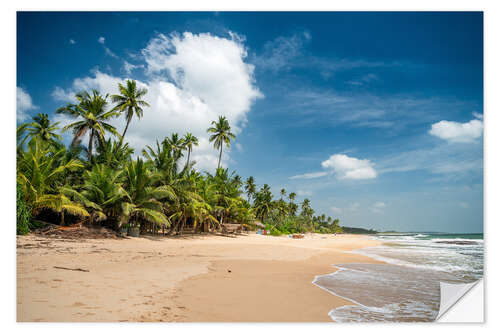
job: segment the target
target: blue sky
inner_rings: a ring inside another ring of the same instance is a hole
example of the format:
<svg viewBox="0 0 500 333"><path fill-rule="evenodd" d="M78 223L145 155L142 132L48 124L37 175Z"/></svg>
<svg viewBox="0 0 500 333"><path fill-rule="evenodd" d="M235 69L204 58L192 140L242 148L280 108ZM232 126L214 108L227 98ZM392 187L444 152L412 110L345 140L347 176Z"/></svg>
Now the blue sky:
<svg viewBox="0 0 500 333"><path fill-rule="evenodd" d="M82 89L98 88L104 93L116 93L116 83L132 77L149 90L148 100L152 106L141 120L133 122L126 138L135 147L140 148L176 131L182 134L188 129L203 140L193 153L199 170L213 170L218 153L206 142L205 128L220 114L227 116L237 133L237 139L225 154L224 164L245 178L253 174L260 186L268 182L276 196L283 187L298 194L297 201L308 197L317 213L340 218L341 225L374 228L379 230L483 232L483 13L362 13L295 12L285 13L133 13L31 13L18 13L17 58L18 122L25 121L38 112L44 112L63 124L70 120L54 114L54 110L71 100L73 94ZM124 119L116 119L115 126L123 129Z"/></svg>

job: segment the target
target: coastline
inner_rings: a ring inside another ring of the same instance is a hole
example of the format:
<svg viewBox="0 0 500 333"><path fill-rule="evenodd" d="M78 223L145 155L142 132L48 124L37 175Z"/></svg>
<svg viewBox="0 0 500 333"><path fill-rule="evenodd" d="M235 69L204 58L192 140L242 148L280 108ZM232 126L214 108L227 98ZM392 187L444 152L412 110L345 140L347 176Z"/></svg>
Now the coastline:
<svg viewBox="0 0 500 333"><path fill-rule="evenodd" d="M313 234L301 239L244 234L233 238L213 235L191 236L180 238L147 237L131 239L99 239L77 240L44 238L33 235L18 237L17 272L17 321L75 321L79 322L140 321L209 322L331 322L328 312L337 307L354 304L313 284L314 276L334 273L337 269L332 265L343 263L382 263L363 255L346 252L381 243L361 235L337 235ZM85 269L90 272L55 269L54 266Z"/></svg>

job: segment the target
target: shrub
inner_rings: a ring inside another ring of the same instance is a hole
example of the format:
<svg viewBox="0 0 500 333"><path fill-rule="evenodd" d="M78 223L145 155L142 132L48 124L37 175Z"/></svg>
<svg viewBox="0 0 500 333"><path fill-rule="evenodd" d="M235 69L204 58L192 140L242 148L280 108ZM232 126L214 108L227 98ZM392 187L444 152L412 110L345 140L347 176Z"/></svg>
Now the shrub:
<svg viewBox="0 0 500 333"><path fill-rule="evenodd" d="M282 234L278 229L274 228L270 231L270 234L273 236L281 236Z"/></svg>

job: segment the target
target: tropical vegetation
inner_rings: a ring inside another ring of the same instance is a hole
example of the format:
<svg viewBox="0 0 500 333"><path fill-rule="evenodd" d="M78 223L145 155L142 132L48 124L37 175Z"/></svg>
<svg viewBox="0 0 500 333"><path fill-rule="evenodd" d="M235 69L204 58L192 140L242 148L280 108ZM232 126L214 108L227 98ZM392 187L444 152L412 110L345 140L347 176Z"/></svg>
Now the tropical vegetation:
<svg viewBox="0 0 500 333"><path fill-rule="evenodd" d="M220 230L224 224L240 224L247 229L266 228L275 236L285 233L317 232L326 233L343 232L338 221L324 215L315 216L308 199L296 204L296 194L281 188L279 198L274 198L269 185L265 183L259 188L252 175L244 180L233 171L221 167L223 147L228 147L236 138L227 119L221 115L207 130L210 135L209 139L218 151L218 167L212 172L201 172L193 168L196 162L192 155L199 142L198 138L188 131L185 135L171 133L153 146L147 146L141 151L135 151L124 139L130 124L134 117L139 121L149 104L144 100L147 90L138 87L135 81L130 80L118 86L119 95L103 95L97 90L78 93L75 97L76 102L60 107L56 112L69 116L74 120L60 129L59 123L52 123L47 114L37 114L32 121L19 126L17 132L17 233L27 233L33 226L32 220L48 220L52 223L63 225L78 222L103 226L117 230L124 228L139 228L143 232L161 230L171 235L181 234L189 229L195 232ZM123 115L125 119L125 129L121 134L109 123L112 119ZM63 145L61 133L71 130L73 138L68 146Z"/></svg>

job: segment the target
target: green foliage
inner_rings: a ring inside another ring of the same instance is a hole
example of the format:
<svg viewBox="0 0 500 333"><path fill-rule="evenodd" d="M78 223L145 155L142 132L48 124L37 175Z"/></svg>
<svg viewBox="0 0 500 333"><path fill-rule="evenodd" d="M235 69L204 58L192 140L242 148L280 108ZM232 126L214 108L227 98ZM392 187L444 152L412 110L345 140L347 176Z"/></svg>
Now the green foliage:
<svg viewBox="0 0 500 333"><path fill-rule="evenodd" d="M31 213L31 209L24 199L23 191L21 186L17 183L16 202L16 211L17 223L16 232L21 235L29 233L30 229L31 219L32 218Z"/></svg>
<svg viewBox="0 0 500 333"><path fill-rule="evenodd" d="M276 200L269 185L265 184L259 189L253 176L244 180L236 173L220 167L223 147L230 147L231 141L236 138L227 119L221 115L206 131L211 134L209 139L219 151L218 167L214 173L200 173L192 168L195 162L190 160L192 151L199 144L199 140L189 132L182 136L177 133L172 133L154 146L146 146L142 151L143 158L131 159L134 151L124 139L131 120L142 117L144 110L149 104L143 99L148 91L138 87L135 81L128 80L125 85L119 84L119 95L110 96L114 106L109 106L107 95L103 96L96 90L78 93L75 97L78 103L59 108L57 112L72 116L76 120L61 130L73 130L73 141L67 149L63 144L56 123L51 123L47 115L40 114L33 118L33 122L18 126L17 167L17 215L18 233L28 232L31 222L49 211L51 218L60 217L60 223L64 224L65 213L71 215L71 219L115 227L130 226L160 225L169 228L169 234L182 233L187 224L200 231L202 226L217 229L222 223L239 223L251 229L258 222L264 223L272 235L311 232L329 233L343 231L337 221L323 215L315 216L309 200L305 198L302 203L295 203L296 194L282 188ZM126 126L121 136L111 124L112 117L125 116ZM87 133L89 137L88 144L80 142ZM185 155L187 162L180 162Z"/></svg>

